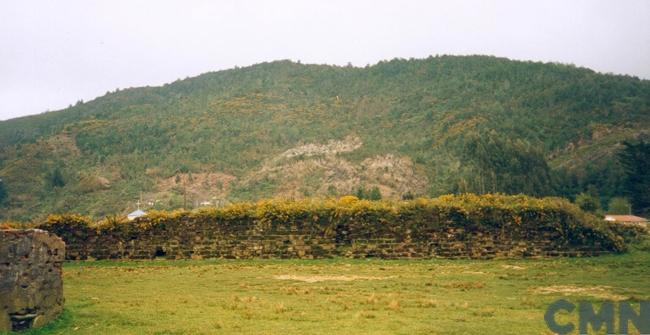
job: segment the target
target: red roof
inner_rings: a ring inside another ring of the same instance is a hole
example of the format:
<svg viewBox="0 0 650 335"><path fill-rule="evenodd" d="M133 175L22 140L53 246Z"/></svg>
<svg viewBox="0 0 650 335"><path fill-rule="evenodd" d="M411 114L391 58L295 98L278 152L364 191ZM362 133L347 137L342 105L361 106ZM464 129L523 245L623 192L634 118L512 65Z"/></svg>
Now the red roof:
<svg viewBox="0 0 650 335"><path fill-rule="evenodd" d="M647 222L648 220L644 218L632 215L606 215L606 219L610 219L611 221L622 222Z"/></svg>

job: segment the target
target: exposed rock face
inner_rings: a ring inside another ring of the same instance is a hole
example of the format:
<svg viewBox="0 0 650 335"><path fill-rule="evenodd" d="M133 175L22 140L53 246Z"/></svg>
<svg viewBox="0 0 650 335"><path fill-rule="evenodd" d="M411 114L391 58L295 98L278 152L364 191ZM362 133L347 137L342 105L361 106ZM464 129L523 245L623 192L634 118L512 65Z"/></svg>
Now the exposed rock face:
<svg viewBox="0 0 650 335"><path fill-rule="evenodd" d="M279 158L291 158L301 156L307 157L327 155L335 155L339 153L350 152L355 150L361 147L363 143L362 143L361 139L355 136L347 136L343 141L331 140L326 144L322 144L311 143L290 149L281 154Z"/></svg>
<svg viewBox="0 0 650 335"><path fill-rule="evenodd" d="M28 230L0 230L0 332L40 327L52 320L62 311L64 302L62 286L62 273L61 266L65 256L65 245L62 239L51 233L37 229Z"/></svg>
<svg viewBox="0 0 650 335"><path fill-rule="evenodd" d="M362 147L363 143L360 138L352 135L340 140L331 140L325 144L311 143L292 148L264 162L259 169L243 177L236 186L244 189L253 188L255 184L269 182L274 186L271 196L282 198L302 198L308 196L332 196L350 194L355 194L360 187L370 190L374 187L378 187L383 198L399 199L406 193L422 194L426 193L427 178L424 174L417 170L415 164L408 157L390 153L367 158L361 162L339 155L343 153L350 153Z"/></svg>

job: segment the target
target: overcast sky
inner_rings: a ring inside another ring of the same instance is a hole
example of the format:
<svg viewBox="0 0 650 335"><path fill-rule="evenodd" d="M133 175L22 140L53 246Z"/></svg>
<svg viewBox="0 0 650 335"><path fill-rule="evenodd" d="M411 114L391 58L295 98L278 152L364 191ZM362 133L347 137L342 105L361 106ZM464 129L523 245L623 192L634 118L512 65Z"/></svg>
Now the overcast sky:
<svg viewBox="0 0 650 335"><path fill-rule="evenodd" d="M0 5L0 120L62 108L80 99L86 101L118 88L161 84L205 72L281 59L299 60L305 63L352 64L360 66L395 57L420 58L437 54L487 54L523 60L557 61L591 68L598 71L650 78L650 0L579 1L574 0L498 1L352 1L187 1L118 1L114 0L42 1L3 1Z"/></svg>

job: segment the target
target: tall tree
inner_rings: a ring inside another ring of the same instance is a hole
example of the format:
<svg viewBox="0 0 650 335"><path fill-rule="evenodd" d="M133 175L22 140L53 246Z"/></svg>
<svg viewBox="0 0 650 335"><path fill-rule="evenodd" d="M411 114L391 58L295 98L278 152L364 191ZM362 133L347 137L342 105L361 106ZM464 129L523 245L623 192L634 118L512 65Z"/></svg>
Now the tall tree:
<svg viewBox="0 0 650 335"><path fill-rule="evenodd" d="M4 204L7 201L8 197L8 192L3 180L1 178L0 180L0 206Z"/></svg>
<svg viewBox="0 0 650 335"><path fill-rule="evenodd" d="M368 198L370 200L379 200L382 198L381 193L378 187L376 186L369 191Z"/></svg>
<svg viewBox="0 0 650 335"><path fill-rule="evenodd" d="M363 187L361 186L357 189L356 196L359 199L365 199L366 197L366 193Z"/></svg>
<svg viewBox="0 0 650 335"><path fill-rule="evenodd" d="M646 215L650 214L650 143L641 140L635 143L631 142L623 142L624 148L619 154L619 159L624 169L626 177L624 184L624 188L630 200L634 212L642 215Z"/></svg>
<svg viewBox="0 0 650 335"><path fill-rule="evenodd" d="M62 173L60 168L56 167L46 175L46 179L47 183L53 188L66 186L65 185L65 181Z"/></svg>
<svg viewBox="0 0 650 335"><path fill-rule="evenodd" d="M608 204L608 213L611 214L629 214L631 205L627 199L623 197L614 197L612 198L611 198Z"/></svg>
<svg viewBox="0 0 650 335"><path fill-rule="evenodd" d="M588 212L595 213L599 212L601 208L600 202L598 197L593 195L589 193L581 193L576 196L575 203L583 210Z"/></svg>
<svg viewBox="0 0 650 335"><path fill-rule="evenodd" d="M512 194L523 193L534 195L547 195L552 193L552 182L550 169L541 151L525 141L511 139L507 136L491 130L481 133L470 133L462 153L470 179L470 192L479 193L489 193L500 192Z"/></svg>

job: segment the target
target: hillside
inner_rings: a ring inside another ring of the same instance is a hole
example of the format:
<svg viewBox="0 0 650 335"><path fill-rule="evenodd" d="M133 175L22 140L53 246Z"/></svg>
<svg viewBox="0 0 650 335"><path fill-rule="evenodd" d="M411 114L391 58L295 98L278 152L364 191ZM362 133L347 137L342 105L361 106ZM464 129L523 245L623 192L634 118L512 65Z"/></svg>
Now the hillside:
<svg viewBox="0 0 650 335"><path fill-rule="evenodd" d="M0 218L30 219L52 212L74 211L98 217L131 211L141 194L148 207L165 208L191 207L202 202L218 203L275 196L291 197L342 195L377 187L384 197L398 198L407 193L432 196L457 192L495 192L571 196L588 188L597 189L604 199L621 194L622 171L615 157L622 140L650 135L650 81L630 77L599 74L587 69L560 64L524 62L485 56L445 56L416 60L394 60L363 68L300 64L285 60L205 74L157 87L132 88L109 93L94 100L59 111L0 122L0 177L6 186L8 197L0 211Z"/></svg>

